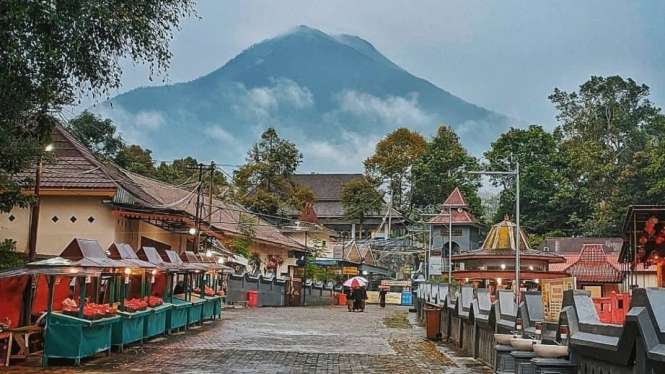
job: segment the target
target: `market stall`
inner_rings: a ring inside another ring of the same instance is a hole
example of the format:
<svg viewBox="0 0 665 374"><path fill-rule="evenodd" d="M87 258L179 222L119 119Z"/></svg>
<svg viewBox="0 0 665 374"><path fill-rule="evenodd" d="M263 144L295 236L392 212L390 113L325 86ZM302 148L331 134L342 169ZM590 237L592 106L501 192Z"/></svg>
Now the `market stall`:
<svg viewBox="0 0 665 374"><path fill-rule="evenodd" d="M202 310L202 320L211 320L221 315L221 295L217 294L218 280L218 272L225 268L230 269L222 264L218 264L212 261L212 257L198 256L191 251L187 251L180 256L185 264L194 265L202 269L200 273L195 273L197 279L195 280L196 288L193 289L192 300L199 300L203 301Z"/></svg>
<svg viewBox="0 0 665 374"><path fill-rule="evenodd" d="M44 340L43 365L47 367L49 358L60 358L73 359L75 365L79 365L81 359L104 351L110 354L112 325L121 319L117 314L117 309L104 303L99 303L101 278L101 274L110 274L112 277L122 269L127 268L128 264L120 261L109 259L96 241L83 239L74 239L65 249L59 257L28 264L28 269L35 273L47 276L48 296ZM68 298L59 302L61 310L53 310L55 285L73 278L74 295L78 294L78 301Z"/></svg>
<svg viewBox="0 0 665 374"><path fill-rule="evenodd" d="M146 272L151 275L156 266L148 262L140 260L128 244L120 243L114 243L109 248L107 252L112 259L119 260L132 266L134 270L127 268L123 269L123 274L119 274L109 280L111 288L108 301L109 305L117 307L120 320L112 326L112 345L117 346L119 351L123 351L124 345L136 342L143 343L146 321L154 315L150 300L146 295L149 287L147 283L150 279L146 279ZM153 304L161 304L161 300L155 300Z"/></svg>
<svg viewBox="0 0 665 374"><path fill-rule="evenodd" d="M179 275L182 279L184 293L174 296L174 301L179 300L191 303L187 319L187 325L200 324L201 322L203 306L207 300L196 297L193 297L193 291L201 273L206 271L204 267L190 263L184 263L175 251L169 250L163 250L160 254L163 260L180 267Z"/></svg>
<svg viewBox="0 0 665 374"><path fill-rule="evenodd" d="M174 297L177 288L175 278L181 276L185 276L187 272L181 265L165 261L158 251L153 247L143 247L137 253L138 258L156 265L162 271L156 275L154 286L152 293L159 295L161 291L164 300L170 306L166 308L165 323L165 331L170 333L174 330L178 331L182 328L186 328L188 324L188 318L192 303L183 299ZM183 291L184 294L184 287L181 287Z"/></svg>

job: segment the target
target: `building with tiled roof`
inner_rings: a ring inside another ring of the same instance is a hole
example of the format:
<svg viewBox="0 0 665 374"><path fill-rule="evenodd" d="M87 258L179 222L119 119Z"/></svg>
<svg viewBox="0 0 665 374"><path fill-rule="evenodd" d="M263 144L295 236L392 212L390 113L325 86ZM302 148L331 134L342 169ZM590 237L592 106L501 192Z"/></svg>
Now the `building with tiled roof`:
<svg viewBox="0 0 665 374"><path fill-rule="evenodd" d="M579 259L564 270L577 279L578 286L586 284L589 285L601 285L607 283L619 283L623 280L623 276L622 272L610 263L607 259L602 245L596 244L584 244Z"/></svg>
<svg viewBox="0 0 665 374"><path fill-rule="evenodd" d="M519 267L521 289L536 284L542 279L562 278L567 276L567 272L554 272L549 269L550 264L565 263L566 259L552 252L544 252L532 249L529 244L523 231L517 229L516 225L506 216L503 222L493 225L484 242L478 249L461 252L452 256L452 260L454 265L453 278L462 281L477 281L492 289L498 289L511 285L516 277L516 254L519 245L520 262Z"/></svg>
<svg viewBox="0 0 665 374"><path fill-rule="evenodd" d="M363 224L363 229L361 233L359 223L345 218L343 205L341 201L341 191L344 184L353 180L364 179L363 174L330 174L313 173L309 174L296 174L291 177L293 182L308 188L314 192L316 200L313 206L321 225L340 233L346 233L349 238L367 238L381 226L388 215L390 207L384 201L380 211L366 215ZM395 234L405 232L404 219L398 211L391 209L392 223L391 231ZM287 213L296 220L300 212L292 211Z"/></svg>
<svg viewBox="0 0 665 374"><path fill-rule="evenodd" d="M459 189L456 187L446 199L443 204L441 212L430 220L432 240L432 250L430 254L430 274L434 274L440 271L446 274L448 267L448 250L452 248L452 253L456 254L464 251L477 249L480 243L480 230L482 226L478 219L469 211L469 205ZM437 268L441 264L442 269Z"/></svg>
<svg viewBox="0 0 665 374"><path fill-rule="evenodd" d="M145 245L182 252L198 247L195 243L198 236L190 235L189 230L196 225L196 206L197 194L195 190L178 187L144 177L101 162L94 155L63 128L58 125L52 133L54 150L45 162L42 171L40 198L41 211L38 229L37 244L37 255L57 255L74 238L94 239L106 248L113 243L128 243L136 250ZM246 227L252 231L252 251L295 258L291 253L306 251L305 247L296 241L284 235L273 225L258 218L239 205L232 202L213 199L210 207L208 196L202 196L200 229L204 237L216 238L220 242L229 242L244 235ZM0 237L16 240L18 251L27 251L28 236L31 210L17 207L7 214L0 214ZM19 177L29 177L35 171L28 171Z"/></svg>

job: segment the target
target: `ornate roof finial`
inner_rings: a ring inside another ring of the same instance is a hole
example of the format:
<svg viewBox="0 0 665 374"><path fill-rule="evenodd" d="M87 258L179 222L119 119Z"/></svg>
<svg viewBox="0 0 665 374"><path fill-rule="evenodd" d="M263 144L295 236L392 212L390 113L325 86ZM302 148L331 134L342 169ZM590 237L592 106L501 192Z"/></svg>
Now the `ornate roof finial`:
<svg viewBox="0 0 665 374"><path fill-rule="evenodd" d="M505 214L504 217L504 221L510 221L510 218L508 214Z"/></svg>

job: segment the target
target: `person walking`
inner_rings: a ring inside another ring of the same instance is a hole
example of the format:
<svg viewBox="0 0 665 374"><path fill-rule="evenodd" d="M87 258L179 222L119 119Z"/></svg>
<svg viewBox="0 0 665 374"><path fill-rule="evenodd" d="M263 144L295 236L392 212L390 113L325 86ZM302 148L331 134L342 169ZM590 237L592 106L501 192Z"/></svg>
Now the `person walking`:
<svg viewBox="0 0 665 374"><path fill-rule="evenodd" d="M364 286L360 288L361 292L360 303L360 311L363 312L365 311L365 307L367 298L368 298L367 293L366 286Z"/></svg>
<svg viewBox="0 0 665 374"><path fill-rule="evenodd" d="M362 288L357 287L353 289L352 297L354 302L353 307L353 311L357 311L361 310L361 306L363 298Z"/></svg>
<svg viewBox="0 0 665 374"><path fill-rule="evenodd" d="M386 302L386 297L387 293L386 289L381 288L379 292L379 300L380 308L383 309L385 308Z"/></svg>
<svg viewBox="0 0 665 374"><path fill-rule="evenodd" d="M352 296L352 292L350 287L344 287L344 292L346 296L346 303L348 310L348 312L352 312L353 310L353 305L354 301Z"/></svg>

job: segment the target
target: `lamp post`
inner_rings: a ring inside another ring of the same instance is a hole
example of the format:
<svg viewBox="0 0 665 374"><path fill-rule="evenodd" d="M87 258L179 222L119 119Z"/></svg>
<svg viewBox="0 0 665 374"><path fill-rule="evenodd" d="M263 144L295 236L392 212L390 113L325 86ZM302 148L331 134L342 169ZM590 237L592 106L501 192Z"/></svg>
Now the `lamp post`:
<svg viewBox="0 0 665 374"><path fill-rule="evenodd" d="M515 161L515 169L504 171L468 171L472 174L497 175L514 175L516 180L516 191L515 195L516 199L516 234L513 236L516 238L515 265L515 299L517 303L519 303L520 287L520 241L521 243L520 230L520 166L519 161ZM509 158L512 160L512 153Z"/></svg>
<svg viewBox="0 0 665 374"><path fill-rule="evenodd" d="M449 220L448 227L449 231L448 252L448 283L452 285L452 207L453 206L449 205Z"/></svg>
<svg viewBox="0 0 665 374"><path fill-rule="evenodd" d="M35 260L36 254L36 248L40 208L40 187L43 168L43 152L40 156L39 162L36 173L34 192L35 201L32 207L31 216L31 222L29 230L28 257L28 261L31 262ZM51 143L44 148L44 152L51 152L54 148Z"/></svg>

